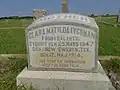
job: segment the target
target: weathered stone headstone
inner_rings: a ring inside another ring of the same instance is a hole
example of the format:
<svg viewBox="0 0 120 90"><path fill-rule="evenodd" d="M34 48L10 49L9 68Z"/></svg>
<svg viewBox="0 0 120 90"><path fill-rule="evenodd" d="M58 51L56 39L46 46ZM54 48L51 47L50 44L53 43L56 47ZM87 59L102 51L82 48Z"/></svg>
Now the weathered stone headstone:
<svg viewBox="0 0 120 90"><path fill-rule="evenodd" d="M119 10L118 21L119 23L120 21L120 12Z"/></svg>
<svg viewBox="0 0 120 90"><path fill-rule="evenodd" d="M40 18L46 16L47 12L46 10L42 9L34 9L33 12L33 19L35 20Z"/></svg>
<svg viewBox="0 0 120 90"><path fill-rule="evenodd" d="M26 68L18 75L17 80L17 85L23 84L28 85L28 86L32 84L35 88L42 90L108 90L109 86L109 80L101 66L98 61L98 55L99 33L99 29L94 19L86 16L76 14L72 14L68 13L70 14L56 14L47 16L39 19L33 22L26 30L26 38L28 54L28 68Z"/></svg>
<svg viewBox="0 0 120 90"><path fill-rule="evenodd" d="M98 47L98 28L93 19L83 16L72 14L58 14L49 16L42 18L40 19L27 28L26 33L28 53L29 61L28 69L33 70L31 69L38 70L46 70L69 71L83 71L91 70L95 69L97 65Z"/></svg>
<svg viewBox="0 0 120 90"><path fill-rule="evenodd" d="M117 22L120 22L120 9L119 9L117 17Z"/></svg>

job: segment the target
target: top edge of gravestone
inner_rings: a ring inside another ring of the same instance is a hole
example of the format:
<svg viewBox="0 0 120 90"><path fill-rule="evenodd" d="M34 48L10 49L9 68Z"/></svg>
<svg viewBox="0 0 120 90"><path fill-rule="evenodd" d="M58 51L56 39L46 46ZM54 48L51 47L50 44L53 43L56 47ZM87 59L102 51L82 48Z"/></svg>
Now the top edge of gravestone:
<svg viewBox="0 0 120 90"><path fill-rule="evenodd" d="M69 13L56 13L58 14L53 14L46 16L40 18L36 20L30 25L26 28L28 29L41 25L42 24L46 25L44 24L50 24L52 22L53 23L54 21L57 26L57 22L65 22L70 23L70 22L74 23L88 25L86 26L92 27L96 29L100 29L99 28L94 19L94 18L89 17L81 14Z"/></svg>

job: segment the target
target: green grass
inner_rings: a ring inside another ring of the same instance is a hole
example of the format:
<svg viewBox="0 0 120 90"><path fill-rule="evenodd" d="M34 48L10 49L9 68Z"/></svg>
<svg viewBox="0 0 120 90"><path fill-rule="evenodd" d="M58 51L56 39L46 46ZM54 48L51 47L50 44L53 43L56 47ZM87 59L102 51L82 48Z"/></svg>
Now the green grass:
<svg viewBox="0 0 120 90"><path fill-rule="evenodd" d="M19 86L18 85L17 90L37 90L39 89L34 89L32 85L29 87L25 85L21 85L23 86Z"/></svg>
<svg viewBox="0 0 120 90"><path fill-rule="evenodd" d="M32 24L32 20L9 20L7 23L6 20L0 20L0 28L9 28L7 29L0 29L0 53L2 54L4 53L9 54L7 53L19 54L26 53L26 49L25 34L25 29L31 22ZM14 27L16 28L11 28ZM22 27L24 28L21 28Z"/></svg>
<svg viewBox="0 0 120 90"><path fill-rule="evenodd" d="M119 80L120 78L120 59L110 59L112 60L108 60L100 61L105 71L109 72L112 71L115 73L117 73L118 77Z"/></svg>
<svg viewBox="0 0 120 90"><path fill-rule="evenodd" d="M115 21L117 21L117 16L115 17L97 17L96 20L101 21L107 22L113 24L117 24L119 23Z"/></svg>
<svg viewBox="0 0 120 90"><path fill-rule="evenodd" d="M0 28L5 28L10 27L8 28L12 27L16 27L29 26L27 25L31 24L32 20L30 18L29 20L25 19L15 20L16 19L12 19L7 21L5 20L0 20Z"/></svg>
<svg viewBox="0 0 120 90"><path fill-rule="evenodd" d="M26 49L25 34L25 29L31 22L32 24L32 20L10 20L7 22L4 20L0 20L0 28L8 28L13 27L17 27L19 28L5 29L0 29L0 53L3 54L9 53L10 54L24 54L26 53ZM114 27L102 24L103 23L98 22L98 24L100 28L100 37L99 41L100 39L99 50L99 55L111 55L120 56L120 27ZM114 18L112 18L108 20L107 17L102 17L103 20L107 20L112 23L115 23L116 19ZM21 26L25 26L24 28L20 28ZM97 19L96 21L98 21Z"/></svg>
<svg viewBox="0 0 120 90"><path fill-rule="evenodd" d="M120 27L114 27L105 25L101 23L99 24L98 24L100 28L100 32L99 47L99 55L114 55L112 56L116 55L119 56L120 54Z"/></svg>
<svg viewBox="0 0 120 90"><path fill-rule="evenodd" d="M17 90L16 83L16 78L18 74L22 71L25 66L27 66L27 60L23 58L9 58L9 60L3 60L5 59L0 60L0 90ZM18 89L21 90L25 90L23 89Z"/></svg>
<svg viewBox="0 0 120 90"><path fill-rule="evenodd" d="M20 53L21 54L22 53L26 53L26 48L25 44L26 46L25 39L25 32L23 28L20 28L16 29L0 29L0 53L7 53L5 54L10 53L17 53L15 54Z"/></svg>

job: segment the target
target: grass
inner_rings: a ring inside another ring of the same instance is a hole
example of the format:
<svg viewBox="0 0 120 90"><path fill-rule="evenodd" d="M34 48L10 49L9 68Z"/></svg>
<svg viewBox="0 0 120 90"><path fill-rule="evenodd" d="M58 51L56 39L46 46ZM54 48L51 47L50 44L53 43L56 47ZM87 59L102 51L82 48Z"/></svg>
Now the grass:
<svg viewBox="0 0 120 90"><path fill-rule="evenodd" d="M26 53L26 49L25 34L25 29L31 22L32 24L32 20L9 20L7 23L6 20L1 20L0 23L0 28L9 28L7 29L0 29L0 52L1 54L4 53L6 54L11 53L15 54L20 53L18 54L25 53ZM12 27L16 27L17 28L12 28Z"/></svg>
<svg viewBox="0 0 120 90"><path fill-rule="evenodd" d="M26 46L25 39L25 32L23 28L20 28L16 29L0 29L0 53L7 53L5 54L12 53L16 53L17 55L17 53L21 54L22 53L26 53L26 48L25 44Z"/></svg>
<svg viewBox="0 0 120 90"><path fill-rule="evenodd" d="M9 60L3 60L5 59L0 60L0 90L17 90L16 83L16 79L17 75L21 72L24 67L27 66L27 60L24 58L9 58Z"/></svg>
<svg viewBox="0 0 120 90"><path fill-rule="evenodd" d="M0 29L0 54L24 54L26 53L26 49L25 34L25 29L31 22L32 24L32 20L9 20L8 22L5 20L0 20L0 28L9 28L11 29ZM100 28L100 37L99 42L100 40L99 49L99 55L107 55L120 56L120 46L119 48L120 44L120 27L114 27L105 25L99 22L97 22ZM107 17L102 17L103 20L107 20L112 23L115 23L116 19L112 17L112 18L108 20ZM24 26L24 28L20 28L23 26ZM17 27L15 28L11 28L12 27Z"/></svg>
<svg viewBox="0 0 120 90"><path fill-rule="evenodd" d="M114 27L110 25L106 25L100 22L99 23L100 19L103 21L113 24L118 24L116 21L117 17L97 17L97 19L96 20L98 25L100 29L100 31L99 36L100 34L99 43L99 55L107 55L116 56L120 56L120 52L119 54L120 50L120 33L119 35L120 31L120 27Z"/></svg>
<svg viewBox="0 0 120 90"><path fill-rule="evenodd" d="M109 60L101 61L101 63L103 67L105 70L105 71L109 72L112 71L118 75L118 79L120 80L120 59L113 59Z"/></svg>
<svg viewBox="0 0 120 90"><path fill-rule="evenodd" d="M115 17L110 17L112 16L108 17L97 17L96 20L101 21L107 22L111 24L117 24L119 23L115 21L117 21L117 16Z"/></svg>
<svg viewBox="0 0 120 90"><path fill-rule="evenodd" d="M100 28L100 32L99 47L99 55L107 55L120 56L120 27L114 27L105 25L101 23L98 24Z"/></svg>
<svg viewBox="0 0 120 90"><path fill-rule="evenodd" d="M10 20L6 21L8 20L0 20L0 28L10 27L8 28L12 27L16 27L29 26L27 25L31 24L32 20L30 19L26 20L28 19L24 19L16 20L18 19L14 20L16 19L12 19Z"/></svg>
<svg viewBox="0 0 120 90"><path fill-rule="evenodd" d="M23 86L19 86L18 85L17 90L37 90L39 89L34 89L32 85L29 87L25 86L27 85L21 85Z"/></svg>

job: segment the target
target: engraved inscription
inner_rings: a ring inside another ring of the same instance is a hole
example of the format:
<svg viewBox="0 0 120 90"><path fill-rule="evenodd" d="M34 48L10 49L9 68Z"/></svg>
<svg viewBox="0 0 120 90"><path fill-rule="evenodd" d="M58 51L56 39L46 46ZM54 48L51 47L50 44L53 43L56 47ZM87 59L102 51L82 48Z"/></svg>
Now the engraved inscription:
<svg viewBox="0 0 120 90"><path fill-rule="evenodd" d="M28 42L27 40L30 59L30 63L33 67L48 68L59 68L65 69L63 68L70 69L87 69L92 68L94 67L95 57L95 47L96 41L95 43L96 38L96 34L93 30L82 28L77 26L67 25L54 25L50 26L47 26L36 29L28 32L27 34ZM69 16L67 16L64 17L67 18L73 18ZM88 19L80 18L83 20L87 20ZM53 16L52 18L54 18ZM76 18L75 16L74 18ZM50 17L49 18L50 20Z"/></svg>

